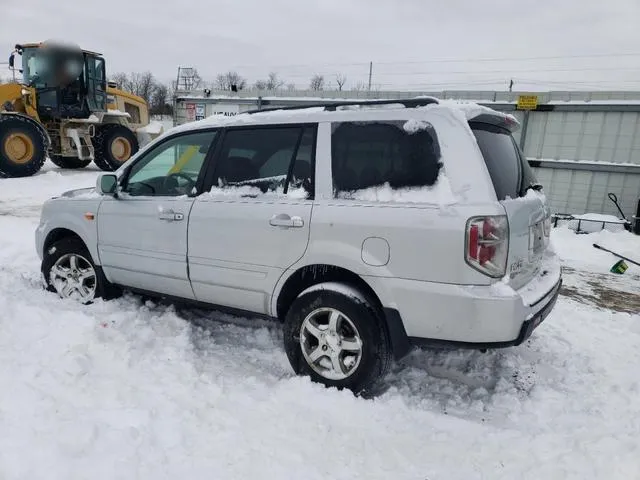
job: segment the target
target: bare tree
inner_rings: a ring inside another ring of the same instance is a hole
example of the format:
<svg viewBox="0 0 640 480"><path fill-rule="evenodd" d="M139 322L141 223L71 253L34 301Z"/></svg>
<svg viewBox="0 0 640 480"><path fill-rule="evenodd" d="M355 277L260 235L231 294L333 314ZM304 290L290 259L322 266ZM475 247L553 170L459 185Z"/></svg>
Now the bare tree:
<svg viewBox="0 0 640 480"><path fill-rule="evenodd" d="M325 81L324 76L319 74L316 74L312 76L310 83L310 89L315 91L319 91L323 90L325 85Z"/></svg>
<svg viewBox="0 0 640 480"><path fill-rule="evenodd" d="M257 80L254 85L254 88L258 90L266 90L267 88L267 84L266 80Z"/></svg>
<svg viewBox="0 0 640 480"><path fill-rule="evenodd" d="M151 72L138 73L134 72L129 75L129 86L128 91L143 98L148 103L150 103L156 84L155 79Z"/></svg>
<svg viewBox="0 0 640 480"><path fill-rule="evenodd" d="M112 75L111 80L115 82L118 88L143 98L147 103L151 104L154 93L158 85L152 73L147 71L143 73L135 72L128 74L120 72Z"/></svg>
<svg viewBox="0 0 640 480"><path fill-rule="evenodd" d="M229 71L223 74L219 74L216 78L215 84L218 89L225 90L233 90L233 85L237 90L241 90L245 88L247 83L245 78L241 76L238 72L234 71Z"/></svg>
<svg viewBox="0 0 640 480"><path fill-rule="evenodd" d="M122 72L114 73L111 77L111 81L115 82L118 88L121 89L126 89L128 84L128 77L126 73Z"/></svg>
<svg viewBox="0 0 640 480"><path fill-rule="evenodd" d="M287 88L287 90L291 92L291 91L295 91L296 87L294 83L289 83L286 88Z"/></svg>
<svg viewBox="0 0 640 480"><path fill-rule="evenodd" d="M361 81L357 82L353 89L356 91L360 91L367 90L368 88L367 84L365 82Z"/></svg>
<svg viewBox="0 0 640 480"><path fill-rule="evenodd" d="M336 73L336 82L338 86L338 90L341 91L343 90L343 86L344 86L347 80L347 79L346 75L342 73L338 73L337 75Z"/></svg>
<svg viewBox="0 0 640 480"><path fill-rule="evenodd" d="M277 73L275 72L270 72L267 79L267 89L270 90L275 90L280 88L284 85L285 81L279 78Z"/></svg>
<svg viewBox="0 0 640 480"><path fill-rule="evenodd" d="M280 79L276 72L270 72L266 80L260 80L256 81L254 85L256 89L261 90L275 90L280 88L285 84L284 80Z"/></svg>
<svg viewBox="0 0 640 480"><path fill-rule="evenodd" d="M170 96L169 87L164 84L159 83L155 85L155 86L151 100L150 107L150 113L153 115L166 115L171 113L172 109L170 101Z"/></svg>

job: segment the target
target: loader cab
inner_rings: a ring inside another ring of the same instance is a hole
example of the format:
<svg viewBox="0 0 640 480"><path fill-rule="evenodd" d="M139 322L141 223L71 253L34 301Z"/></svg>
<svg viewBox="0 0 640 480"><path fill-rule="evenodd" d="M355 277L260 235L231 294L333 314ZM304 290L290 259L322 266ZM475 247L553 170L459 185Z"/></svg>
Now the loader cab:
<svg viewBox="0 0 640 480"><path fill-rule="evenodd" d="M88 118L93 112L106 112L106 74L104 58L99 54L67 46L54 46L43 44L16 45L16 52L22 56L22 69L23 83L36 89L38 113L43 120L56 120L70 118Z"/></svg>

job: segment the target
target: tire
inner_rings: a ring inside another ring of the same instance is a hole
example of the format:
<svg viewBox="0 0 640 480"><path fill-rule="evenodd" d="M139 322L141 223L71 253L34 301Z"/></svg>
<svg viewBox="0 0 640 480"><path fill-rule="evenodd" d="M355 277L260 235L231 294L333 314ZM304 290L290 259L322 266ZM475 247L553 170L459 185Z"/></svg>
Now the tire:
<svg viewBox="0 0 640 480"><path fill-rule="evenodd" d="M45 162L47 157L48 141L45 131L29 118L19 115L0 115L0 172L7 177L23 177L32 176L40 170Z"/></svg>
<svg viewBox="0 0 640 480"><path fill-rule="evenodd" d="M101 169L105 171L115 171L140 149L136 135L127 127L117 124L106 124L98 128L94 140L94 150L95 154L94 163ZM122 156L118 156L113 153L124 149Z"/></svg>
<svg viewBox="0 0 640 480"><path fill-rule="evenodd" d="M42 276L45 287L48 291L54 292L64 299L73 299L83 304L89 304L99 297L106 300L119 296L120 292L118 288L109 283L103 273L101 268L97 267L84 243L78 237L67 237L57 241L45 251L41 267ZM78 287L78 281L82 284L83 288ZM69 285L74 288L68 289L64 287Z"/></svg>
<svg viewBox="0 0 640 480"><path fill-rule="evenodd" d="M296 374L310 377L312 381L331 387L350 390L357 395L376 394L391 365L391 347L389 337L382 319L382 314L371 299L349 286L337 283L324 283L304 292L294 301L286 315L284 329L284 347L290 363ZM334 312L338 312L337 337L323 328L329 328L329 320ZM309 325L326 336L323 340L310 333ZM339 370L337 377L334 373L338 368L335 361L337 350L343 350L337 354ZM360 357L356 352L358 343L356 338L360 339ZM319 355L318 359L314 362L314 355ZM332 368L324 368L321 362L326 367L330 364ZM338 378L346 374L345 378Z"/></svg>
<svg viewBox="0 0 640 480"><path fill-rule="evenodd" d="M82 160L76 157L66 157L55 155L50 155L49 158L54 164L60 168L67 169L78 169L87 167L91 162L91 160Z"/></svg>

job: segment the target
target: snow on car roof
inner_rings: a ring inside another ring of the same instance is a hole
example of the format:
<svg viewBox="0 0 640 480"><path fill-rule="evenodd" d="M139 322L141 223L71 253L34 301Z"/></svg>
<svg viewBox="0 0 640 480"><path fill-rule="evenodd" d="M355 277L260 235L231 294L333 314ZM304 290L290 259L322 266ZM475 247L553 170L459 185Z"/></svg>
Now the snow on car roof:
<svg viewBox="0 0 640 480"><path fill-rule="evenodd" d="M513 115L498 111L471 101L461 100L445 100L433 99L437 101L427 105L407 108L401 105L402 100L397 100L398 103L379 105L355 104L351 106L342 105L335 110L326 110L324 106L301 106L295 109L276 108L258 112L242 112L234 116L212 115L201 120L189 122L172 128L165 134L173 134L185 131L197 130L206 128L251 125L325 121L336 117L336 115L362 119L369 117L373 119L385 116L380 112L403 112L408 118L430 109L446 109L457 115L463 114L467 121L480 116L487 116L497 117L508 122L513 126L520 125ZM416 97L416 99L429 98L434 97ZM327 107L331 105L331 102L327 102Z"/></svg>

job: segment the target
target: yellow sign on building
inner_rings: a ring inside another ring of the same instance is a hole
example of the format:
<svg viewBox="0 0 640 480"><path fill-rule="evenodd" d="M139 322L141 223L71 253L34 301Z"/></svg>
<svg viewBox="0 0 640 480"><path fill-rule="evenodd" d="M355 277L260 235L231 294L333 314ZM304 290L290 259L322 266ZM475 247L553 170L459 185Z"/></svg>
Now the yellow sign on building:
<svg viewBox="0 0 640 480"><path fill-rule="evenodd" d="M533 110L537 108L538 102L538 95L521 95L518 97L517 108L519 110Z"/></svg>

